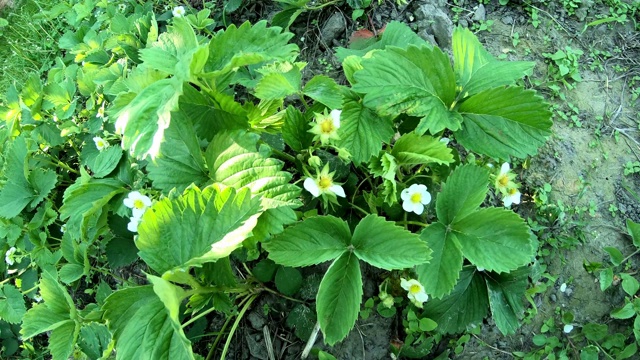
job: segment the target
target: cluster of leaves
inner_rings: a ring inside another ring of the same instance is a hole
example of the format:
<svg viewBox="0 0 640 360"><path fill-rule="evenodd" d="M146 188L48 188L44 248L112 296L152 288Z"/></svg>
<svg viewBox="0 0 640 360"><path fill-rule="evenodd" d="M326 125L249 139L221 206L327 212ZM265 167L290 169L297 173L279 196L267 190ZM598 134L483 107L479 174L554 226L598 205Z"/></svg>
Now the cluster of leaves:
<svg viewBox="0 0 640 360"><path fill-rule="evenodd" d="M192 359L198 356L183 328L217 310L229 317L244 314L266 284L234 274L231 263L269 258L281 266L300 267L332 261L315 296L317 319L327 345L343 340L355 324L362 299L361 261L385 270L403 270L414 273L432 297L422 311L440 333L455 333L481 321L490 309L501 332L513 333L519 324L535 240L525 222L511 210L484 206L492 174L482 165L492 159L522 158L534 154L550 133L551 122L547 104L533 92L514 84L534 66L528 62L501 62L492 57L469 30L457 29L453 36L453 68L447 54L423 41L405 25L392 21L380 39L357 48L337 50L350 86L342 86L322 74L304 82L297 46L288 42L294 35L264 22L229 26L210 35L207 13L158 21L149 4L122 9L105 1L87 1L58 9L72 27L59 41L66 54L43 79L35 74L21 89L11 88L1 109L2 184L0 195L0 248L5 254L0 302L1 325L18 324L24 341L49 332L49 351L54 359L67 359L76 348L92 359L107 357L115 350L118 358ZM295 185L325 165L335 181L343 183L348 196L318 210L319 202ZM419 183L437 192L435 203L424 214L407 216L398 200L401 191ZM316 141L309 131L314 118L324 111L342 109L337 136L328 144ZM137 235L125 229L129 210L122 201L133 190L144 192L155 201L140 217ZM113 270L133 263L147 271L143 284L109 275ZM461 160L462 154L441 139L445 133L466 151L480 154ZM32 356L25 345L22 356Z"/></svg>

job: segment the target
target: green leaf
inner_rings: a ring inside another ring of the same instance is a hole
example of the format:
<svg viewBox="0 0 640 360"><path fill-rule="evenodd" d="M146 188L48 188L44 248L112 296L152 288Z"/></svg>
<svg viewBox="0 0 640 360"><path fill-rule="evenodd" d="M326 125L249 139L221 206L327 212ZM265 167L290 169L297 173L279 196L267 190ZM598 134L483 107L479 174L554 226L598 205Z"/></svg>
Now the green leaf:
<svg viewBox="0 0 640 360"><path fill-rule="evenodd" d="M172 121L165 133L165 140L160 148L160 153L153 163L148 164L149 177L153 182L154 187L161 189L165 194L174 189L181 193L190 185L203 186L209 179L206 168L202 151L201 151L196 134L190 122L182 112L174 112L172 115Z"/></svg>
<svg viewBox="0 0 640 360"><path fill-rule="evenodd" d="M165 306L155 293L152 286L140 286L117 291L108 297L103 307L104 311L104 317L116 343L117 358L128 359L189 360L194 359L190 343L187 339L180 325L173 320Z"/></svg>
<svg viewBox="0 0 640 360"><path fill-rule="evenodd" d="M268 66L259 70L264 76L258 82L255 88L255 94L259 99L266 100L280 100L288 96L299 93L301 88L301 70L305 63L295 63L283 62Z"/></svg>
<svg viewBox="0 0 640 360"><path fill-rule="evenodd" d="M351 233L346 223L341 219L331 216L310 217L297 224L287 227L283 232L262 245L269 253L269 258L278 264L295 267L308 266L334 259L346 251L351 238Z"/></svg>
<svg viewBox="0 0 640 360"><path fill-rule="evenodd" d="M353 162L357 166L363 162L367 162L373 155L377 155L382 148L383 144L389 142L394 133L390 118L384 118L379 116L373 111L363 106L361 102L350 100L346 100L341 114L341 126L338 130L339 137L338 146L346 148L351 153Z"/></svg>
<svg viewBox="0 0 640 360"><path fill-rule="evenodd" d="M507 274L486 274L485 279L487 286L492 317L495 321L498 328L503 335L514 334L519 327L519 319L522 315L524 311L524 307L522 303L522 299L527 288L528 282L529 268L522 268Z"/></svg>
<svg viewBox="0 0 640 360"><path fill-rule="evenodd" d="M629 219L627 219L626 222L627 229L630 236L632 237L633 243L636 247L640 248L640 223L636 223Z"/></svg>
<svg viewBox="0 0 640 360"><path fill-rule="evenodd" d="M272 260L268 259L263 259L256 264L252 269L252 273L258 281L265 283L273 280L275 274L278 267Z"/></svg>
<svg viewBox="0 0 640 360"><path fill-rule="evenodd" d="M610 256L610 260L614 266L617 266L621 264L624 258L623 254L617 248L613 247L604 247L603 250L605 250Z"/></svg>
<svg viewBox="0 0 640 360"><path fill-rule="evenodd" d="M468 326L480 323L487 313L488 305L487 288L481 275L476 274L475 268L466 266L460 273L460 279L450 294L440 299L431 299L424 304L424 314L437 323L439 332L450 334L457 333L464 331Z"/></svg>
<svg viewBox="0 0 640 360"><path fill-rule="evenodd" d="M392 222L386 221L385 218L372 214L362 219L355 229L353 235L351 242L354 248L354 254L360 259L376 267L388 270L392 270L410 268L417 265L425 263L431 259L431 251L425 242L421 241L418 235L412 233L401 227L397 226Z"/></svg>
<svg viewBox="0 0 640 360"><path fill-rule="evenodd" d="M183 83L178 77L174 77L157 81L146 87L139 93L125 106L116 113L117 119L115 125L116 132L123 135L122 146L129 150L132 155L143 159L149 156L153 159L158 155L164 132L169 126L171 119L171 112L178 109L178 100L183 91Z"/></svg>
<svg viewBox="0 0 640 360"><path fill-rule="evenodd" d="M592 341L599 342L603 340L608 334L608 327L606 324L588 323L582 327L582 332L587 339Z"/></svg>
<svg viewBox="0 0 640 360"><path fill-rule="evenodd" d="M53 360L67 360L73 351L79 332L80 325L72 320L67 320L59 326L52 330L49 339L49 349Z"/></svg>
<svg viewBox="0 0 640 360"><path fill-rule="evenodd" d="M337 109L342 107L342 100L341 89L333 79L324 75L316 75L306 83L303 90L303 94L324 105L331 109Z"/></svg>
<svg viewBox="0 0 640 360"><path fill-rule="evenodd" d="M110 174L117 166L120 161L122 157L123 153L122 149L118 146L111 146L99 152L90 166L91 169L95 178L103 178Z"/></svg>
<svg viewBox="0 0 640 360"><path fill-rule="evenodd" d="M233 188L223 190L210 186L201 191L193 187L188 189L176 199L165 198L155 203L144 214L138 229L139 234L136 241L140 257L154 270L161 274L174 268L202 264L226 256L241 243L256 224L259 207L257 198L252 199L248 191L235 192Z"/></svg>
<svg viewBox="0 0 640 360"><path fill-rule="evenodd" d="M235 68L262 63L273 59L286 60L293 60L299 50L296 45L287 43L295 35L284 31L278 27L267 27L267 21L261 21L252 26L248 21L237 27L233 24L215 34L209 45L209 57L205 66L205 70L215 76L233 71Z"/></svg>
<svg viewBox="0 0 640 360"><path fill-rule="evenodd" d="M459 129L462 121L460 114L450 111L449 107L453 102L455 95L455 80L447 55L437 48L411 46L406 49L390 48L372 53L371 58L365 58L362 62L363 69L356 72L354 76L357 82L353 87L354 91L366 94L364 98L364 105L374 109L381 115L394 117L401 113L422 118L415 131L420 135L424 134L427 130L434 134L446 129L454 131Z"/></svg>
<svg viewBox="0 0 640 360"><path fill-rule="evenodd" d="M113 237L106 246L105 252L109 266L113 269L125 266L131 264L138 258L137 249L133 240L128 237ZM126 227L126 223L121 225Z"/></svg>
<svg viewBox="0 0 640 360"><path fill-rule="evenodd" d="M441 193L437 196L436 210L439 221L446 225L451 224L467 216L478 208L483 202L488 190L489 172L484 169L474 165L470 164L456 167L443 185Z"/></svg>
<svg viewBox="0 0 640 360"><path fill-rule="evenodd" d="M604 291L612 285L613 279L613 272L612 268L607 268L603 270L602 270L599 275L599 279L601 291Z"/></svg>
<svg viewBox="0 0 640 360"><path fill-rule="evenodd" d="M485 208L475 212L452 225L454 233L460 244L463 255L475 265L490 271L501 272L509 272L530 263L535 252L531 239L531 235L528 227L520 217L512 211L500 208Z"/></svg>
<svg viewBox="0 0 640 360"><path fill-rule="evenodd" d="M167 27L167 31L163 33L159 36L157 41L146 48L140 50L140 57L146 66L166 73L175 75L181 82L189 80L192 61L194 54L199 52L198 42L196 35L192 28L186 20L182 18L174 18L171 25Z"/></svg>
<svg viewBox="0 0 640 360"><path fill-rule="evenodd" d="M378 177L382 177L383 179L393 181L395 178L398 164L394 156L386 152L381 152L379 158L375 157L371 159L368 166L374 176Z"/></svg>
<svg viewBox="0 0 640 360"><path fill-rule="evenodd" d="M640 288L640 283L633 276L626 273L621 273L620 276L622 280L621 285L623 289L628 295L633 297L637 292Z"/></svg>
<svg viewBox="0 0 640 360"><path fill-rule="evenodd" d="M513 85L514 82L526 75L530 74L535 64L534 62L514 61L498 61L489 53L484 49L476 37L469 29L459 27L454 30L452 42L452 47L454 59L454 68L458 84L461 88L461 93L466 97L488 89L508 85Z"/></svg>
<svg viewBox="0 0 640 360"><path fill-rule="evenodd" d="M416 268L418 279L425 288L426 292L436 298L441 298L449 293L454 288L462 270L463 258L460 246L454 234L447 231L445 225L438 223L433 223L420 234L421 239L433 250L432 258L429 263L418 265Z"/></svg>
<svg viewBox="0 0 640 360"><path fill-rule="evenodd" d="M27 187L9 182L0 191L0 217L8 219L15 217L32 201L33 197L31 190Z"/></svg>
<svg viewBox="0 0 640 360"><path fill-rule="evenodd" d="M443 164L448 164L453 162L453 156L450 149L442 142L430 136L421 136L411 132L401 136L395 143L391 154L397 159L399 165L420 165L432 163Z"/></svg>
<svg viewBox="0 0 640 360"><path fill-rule="evenodd" d="M300 152L310 147L314 136L309 131L309 121L307 121L302 113L297 109L290 105L286 110L284 118L284 124L282 130L283 139L288 146L293 150L297 152Z"/></svg>
<svg viewBox="0 0 640 360"><path fill-rule="evenodd" d="M361 57L373 50L378 49L384 49L389 46L406 47L410 45L423 46L431 46L413 31L410 27L403 23L398 21L392 21L386 24L385 29L380 38L380 40L363 48L356 48L348 49L340 47L336 49L336 55L341 62L345 60L349 56L354 56Z"/></svg>
<svg viewBox="0 0 640 360"><path fill-rule="evenodd" d="M21 322L23 317L26 313L26 309L22 293L14 286L10 284L4 284L0 290L0 318L9 323L17 324Z"/></svg>
<svg viewBox="0 0 640 360"><path fill-rule="evenodd" d="M162 278L147 274L147 278L152 285L155 293L162 302L168 312L170 318L178 328L180 326L179 319L181 302L187 297L186 291L179 287Z"/></svg>
<svg viewBox="0 0 640 360"><path fill-rule="evenodd" d="M25 340L33 337L41 333L52 330L62 325L68 321L70 321L68 314L63 314L55 312L48 308L46 304L42 303L34 306L26 313L22 320L22 324L20 332L22 336Z"/></svg>
<svg viewBox="0 0 640 360"><path fill-rule="evenodd" d="M43 300L48 309L56 313L65 315L69 318L74 319L76 316L76 310L72 299L63 286L58 282L56 276L46 271L42 273L40 285L40 292Z"/></svg>
<svg viewBox="0 0 640 360"><path fill-rule="evenodd" d="M358 258L352 252L346 252L333 262L322 279L318 292L316 300L318 319L326 344L332 346L346 337L355 324L359 311L363 293L362 286L362 280Z"/></svg>
<svg viewBox="0 0 640 360"><path fill-rule="evenodd" d="M257 151L258 135L244 132L224 132L215 136L207 149L205 156L210 175L214 181L237 189L248 188L254 196L261 195L263 208L273 208L281 206L289 206L296 207L301 205L299 198L300 188L290 183L291 175L287 172L281 171L283 165L281 161L267 157L262 153Z"/></svg>
<svg viewBox="0 0 640 360"><path fill-rule="evenodd" d="M78 341L78 345L85 355L86 355L91 359L97 359L101 358L103 353L108 347L111 340L111 335L105 325L96 323L88 323L90 324L83 325L80 330L80 335Z"/></svg>
<svg viewBox="0 0 640 360"><path fill-rule="evenodd" d="M67 231L73 234L81 234L83 238L86 237L91 218L95 215L99 215L103 212L103 207L115 196L125 191L124 184L118 180L112 179L94 179L83 176L77 179L75 183L67 188L64 193L63 200L63 205L60 209L60 219L66 221Z"/></svg>
<svg viewBox="0 0 640 360"><path fill-rule="evenodd" d="M279 267L276 273L275 278L275 284L278 291L287 296L292 296L296 294L300 289L303 283L303 279L302 275L299 270L289 267Z"/></svg>
<svg viewBox="0 0 640 360"><path fill-rule="evenodd" d="M507 159L511 156L522 158L535 154L538 148L543 145L547 138L551 133L551 113L548 109L548 105L533 91L524 89L520 87L502 87L483 91L470 97L461 104L458 110L462 115L465 125L460 131L456 132L456 139L467 149L495 158Z"/></svg>
<svg viewBox="0 0 640 360"><path fill-rule="evenodd" d="M60 280L66 284L70 284L75 281L81 278L84 274L84 269L83 265L77 264L64 264L60 270L59 274Z"/></svg>

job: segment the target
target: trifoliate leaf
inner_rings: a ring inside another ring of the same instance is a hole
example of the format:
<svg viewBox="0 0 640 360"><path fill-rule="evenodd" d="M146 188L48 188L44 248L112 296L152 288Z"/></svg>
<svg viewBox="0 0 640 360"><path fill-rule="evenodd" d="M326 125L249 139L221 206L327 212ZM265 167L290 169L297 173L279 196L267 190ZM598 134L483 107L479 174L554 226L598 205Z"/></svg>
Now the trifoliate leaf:
<svg viewBox="0 0 640 360"><path fill-rule="evenodd" d="M313 140L313 135L308 130L310 129L309 125L309 121L307 121L302 113L297 109L290 105L286 110L284 120L284 124L282 128L282 134L285 142L293 151L300 152L308 148L311 144Z"/></svg>
<svg viewBox="0 0 640 360"><path fill-rule="evenodd" d="M336 55L340 61L344 61L348 56L352 55L360 57L364 56L369 52L376 49L384 49L389 46L406 47L410 45L425 46L430 46L424 40L413 31L410 27L403 23L398 21L391 21L386 26L384 31L381 36L380 40L364 48L356 49L336 48Z"/></svg>
<svg viewBox="0 0 640 360"><path fill-rule="evenodd" d="M346 251L351 237L351 233L346 223L341 219L331 216L320 216L309 218L297 224L287 227L283 232L262 245L269 253L269 258L278 264L295 267L314 265L336 258Z"/></svg>
<svg viewBox="0 0 640 360"><path fill-rule="evenodd" d="M463 263L463 258L459 243L453 234L447 231L446 227L440 223L433 223L422 232L420 237L433 251L432 258L429 263L418 265L416 271L419 281L424 286L427 293L436 298L441 298L451 292L458 280Z"/></svg>
<svg viewBox="0 0 640 360"><path fill-rule="evenodd" d="M290 183L291 175L287 172L281 171L283 165L281 161L267 157L257 151L257 143L260 135L244 132L224 132L215 136L207 149L205 156L210 176L214 181L237 189L248 188L254 196L261 195L263 208L272 208L282 206L289 206L296 207L301 204L299 198L300 188Z"/></svg>
<svg viewBox="0 0 640 360"><path fill-rule="evenodd" d="M462 120L460 114L449 109L455 98L455 79L447 55L437 48L421 47L410 46L407 50L393 47L382 51L374 52L371 57L362 60L363 69L354 74L356 82L352 90L365 94L364 105L376 110L381 115L394 117L401 113L422 118L415 131L420 135L428 131L434 134L446 129L454 131L460 128Z"/></svg>
<svg viewBox="0 0 640 360"><path fill-rule="evenodd" d="M194 356L190 344L181 327L170 315L168 310L155 293L152 286L140 286L117 291L108 297L103 307L104 311L104 317L116 343L116 349L119 358L126 359L190 360L194 360Z"/></svg>
<svg viewBox="0 0 640 360"><path fill-rule="evenodd" d="M488 191L489 172L484 169L474 165L465 165L458 167L451 173L442 187L442 192L437 196L436 210L439 221L446 225L450 224L465 217L477 209L482 203Z"/></svg>
<svg viewBox="0 0 640 360"><path fill-rule="evenodd" d="M299 51L297 45L287 43L294 35L288 32L284 32L278 27L267 27L267 21L261 21L252 26L248 21L237 27L233 24L215 34L209 45L209 57L204 69L216 76L230 72L239 67L262 63L273 59L286 60L293 60Z"/></svg>
<svg viewBox="0 0 640 360"><path fill-rule="evenodd" d="M501 272L508 272L528 264L536 253L531 240L529 228L519 216L510 210L498 208L483 208L456 222L452 225L453 231L460 244L463 255L475 265L490 271Z"/></svg>
<svg viewBox="0 0 640 360"><path fill-rule="evenodd" d="M437 139L430 136L421 136L411 132L400 137L395 143L391 154L395 157L399 165L420 165L432 163L443 164L448 164L453 162L453 156L451 150L442 142Z"/></svg>
<svg viewBox="0 0 640 360"><path fill-rule="evenodd" d="M321 282L316 299L318 321L324 336L325 343L331 346L345 338L354 326L359 313L363 293L361 272L358 259L352 252L346 252L334 261L327 271Z"/></svg>
<svg viewBox="0 0 640 360"><path fill-rule="evenodd" d="M384 118L379 116L373 111L368 108L364 107L362 103L352 100L347 100L344 104L340 118L342 123L338 131L339 140L337 145L345 148L351 153L353 163L357 166L364 162L368 162L373 155L377 155L382 148L383 144L389 142L394 133L390 118Z"/></svg>
<svg viewBox="0 0 640 360"><path fill-rule="evenodd" d="M530 73L535 64L534 62L516 61L498 61L489 53L485 50L476 37L469 29L459 27L454 30L452 42L452 47L454 59L454 68L462 94L466 97L488 89L508 85L512 85L517 80Z"/></svg>
<svg viewBox="0 0 640 360"><path fill-rule="evenodd" d="M424 314L437 323L439 332L451 334L460 332L465 330L468 326L480 323L486 315L488 307L487 288L482 276L477 275L474 267L465 267L460 274L460 279L450 294L441 299L431 299L424 304Z"/></svg>
<svg viewBox="0 0 640 360"><path fill-rule="evenodd" d="M323 104L331 109L338 109L342 107L342 102L341 89L333 79L324 75L316 75L305 84L303 91L304 95L308 96L314 100Z"/></svg>
<svg viewBox="0 0 640 360"><path fill-rule="evenodd" d="M26 312L26 309L22 293L14 286L10 284L4 284L0 290L0 317L5 321L14 324L20 323Z"/></svg>
<svg viewBox="0 0 640 360"><path fill-rule="evenodd" d="M203 186L209 179L207 173L203 154L200 148L196 134L189 120L180 112L174 112L172 115L173 120L165 133L165 139L160 149L160 154L154 162L148 164L149 178L153 181L153 185L166 193L174 189L181 193L190 185Z"/></svg>
<svg viewBox="0 0 640 360"><path fill-rule="evenodd" d="M202 191L195 187L188 189L179 197L175 199L165 198L153 204L144 214L138 229L139 234L136 241L140 256L152 269L161 274L174 268L202 264L226 256L242 242L255 225L260 210L257 198L252 198L247 190L236 193L232 187L223 191L213 187L206 188Z"/></svg>
<svg viewBox="0 0 640 360"><path fill-rule="evenodd" d="M460 104L459 111L464 119L464 127L456 133L456 138L460 144L470 150L495 158L507 159L511 156L522 158L535 154L538 148L543 145L547 138L551 133L551 113L548 109L548 105L535 92L518 87L502 87L483 91L470 97Z"/></svg>
<svg viewBox="0 0 640 360"><path fill-rule="evenodd" d="M424 241L421 241L419 236L404 229L396 225L392 222L387 221L382 217L375 215L369 215L362 219L355 229L353 235L351 242L354 248L354 254L360 259L376 267L388 270L393 270L409 268L421 264L425 263L431 259L431 250Z"/></svg>
<svg viewBox="0 0 640 360"><path fill-rule="evenodd" d="M494 319L498 328L503 335L514 334L519 327L519 319L525 310L522 302L523 294L527 288L528 282L529 268L522 268L507 274L500 274L488 273L484 276L488 289L489 301L493 319Z"/></svg>

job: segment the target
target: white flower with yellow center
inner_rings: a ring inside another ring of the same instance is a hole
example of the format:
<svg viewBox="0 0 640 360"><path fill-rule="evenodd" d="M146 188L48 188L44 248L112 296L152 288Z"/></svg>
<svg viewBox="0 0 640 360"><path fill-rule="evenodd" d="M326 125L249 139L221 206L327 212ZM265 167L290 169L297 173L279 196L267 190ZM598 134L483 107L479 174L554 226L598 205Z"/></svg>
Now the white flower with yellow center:
<svg viewBox="0 0 640 360"><path fill-rule="evenodd" d="M332 110L329 114L323 113L325 114L316 113L315 123L312 128L309 132L315 134L314 141L320 140L323 145L329 143L331 139L338 140L340 139L336 131L340 128L340 122L341 110Z"/></svg>
<svg viewBox="0 0 640 360"><path fill-rule="evenodd" d="M97 136L93 138L93 140L97 149L100 151L102 151L110 146L110 145L107 141L100 137Z"/></svg>
<svg viewBox="0 0 640 360"><path fill-rule="evenodd" d="M184 7L182 6L178 6L174 8L172 12L173 16L174 17L178 18L183 17L186 13L186 11Z"/></svg>
<svg viewBox="0 0 640 360"><path fill-rule="evenodd" d="M513 204L520 204L521 198L521 194L518 189L514 186L507 189L507 193L504 195L503 200L504 206L508 208L509 207Z"/></svg>
<svg viewBox="0 0 640 360"><path fill-rule="evenodd" d="M413 304L418 307L422 309L422 304L428 300L428 295L427 295L423 286L421 283L414 279L407 280L401 277L401 287L408 292L408 297Z"/></svg>
<svg viewBox="0 0 640 360"><path fill-rule="evenodd" d="M402 206L405 211L409 212L413 212L419 215L423 213L425 205L429 204L431 200L431 196L427 189L426 185L420 184L413 184L408 188L404 189L401 193L401 198L403 202Z"/></svg>
<svg viewBox="0 0 640 360"><path fill-rule="evenodd" d="M341 186L333 182L333 173L329 173L329 169L326 165L316 179L310 177L306 178L303 184L304 188L315 197L323 195L346 197L344 190Z"/></svg>
<svg viewBox="0 0 640 360"><path fill-rule="evenodd" d="M133 218L138 218L138 221L142 216L142 215L146 210L152 203L150 198L144 195L137 191L132 191L134 192L129 193L127 198L123 201L125 206L132 209Z"/></svg>
<svg viewBox="0 0 640 360"><path fill-rule="evenodd" d="M510 171L510 167L509 163L502 163L501 169L499 173L496 177L494 185L497 190L504 194L507 194L508 189L515 186L512 180L514 179L516 175Z"/></svg>
<svg viewBox="0 0 640 360"><path fill-rule="evenodd" d="M5 260L6 264L11 265L9 266L14 265L15 262L14 255L17 250L15 247L11 247L10 249L6 251L5 256Z"/></svg>

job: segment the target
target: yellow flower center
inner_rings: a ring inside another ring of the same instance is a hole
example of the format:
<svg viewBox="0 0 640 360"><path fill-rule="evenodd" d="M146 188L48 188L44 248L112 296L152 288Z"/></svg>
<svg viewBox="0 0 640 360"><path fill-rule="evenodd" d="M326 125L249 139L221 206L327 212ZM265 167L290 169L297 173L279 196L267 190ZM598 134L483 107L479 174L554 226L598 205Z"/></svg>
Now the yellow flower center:
<svg viewBox="0 0 640 360"><path fill-rule="evenodd" d="M508 190L508 194L510 195L514 195L519 191L516 188L512 188Z"/></svg>
<svg viewBox="0 0 640 360"><path fill-rule="evenodd" d="M320 124L320 128L321 132L325 134L329 134L333 132L335 129L335 127L331 119L329 118L325 118Z"/></svg>
<svg viewBox="0 0 640 360"><path fill-rule="evenodd" d="M509 182L509 179L507 175L501 175L498 180L498 182L500 185L501 186L506 187Z"/></svg>
<svg viewBox="0 0 640 360"><path fill-rule="evenodd" d="M143 209L145 206L144 202L142 200L138 199L136 199L133 204L135 209Z"/></svg>
<svg viewBox="0 0 640 360"><path fill-rule="evenodd" d="M100 148L104 147L105 144L104 141L100 140L98 141L97 142L97 147Z"/></svg>
<svg viewBox="0 0 640 360"><path fill-rule="evenodd" d="M318 186L323 190L325 190L331 187L332 185L332 179L328 177L324 176L321 176L319 181L318 182Z"/></svg>
<svg viewBox="0 0 640 360"><path fill-rule="evenodd" d="M421 287L419 285L415 284L414 284L410 286L409 291L410 293L415 294L420 293L421 291Z"/></svg>
<svg viewBox="0 0 640 360"><path fill-rule="evenodd" d="M417 203L421 202L422 197L421 193L415 192L417 193L412 194L410 199L412 203Z"/></svg>

